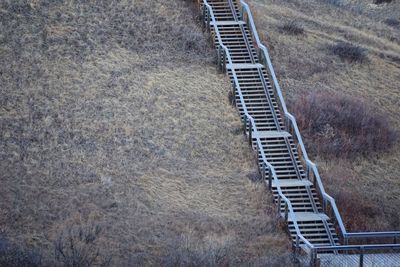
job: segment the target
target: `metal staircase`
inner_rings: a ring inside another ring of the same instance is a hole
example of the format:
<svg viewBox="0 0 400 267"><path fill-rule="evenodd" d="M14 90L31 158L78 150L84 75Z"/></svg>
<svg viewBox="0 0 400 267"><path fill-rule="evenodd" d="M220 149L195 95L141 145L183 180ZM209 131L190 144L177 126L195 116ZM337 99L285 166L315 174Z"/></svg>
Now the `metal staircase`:
<svg viewBox="0 0 400 267"><path fill-rule="evenodd" d="M295 118L288 112L268 54L267 48L261 44L248 6L244 1L222 0L196 0L198 5L203 14L203 24L213 37L217 55L218 66L222 72L228 72L232 85L232 96L241 118L244 123L244 132L248 136L249 144L257 151L260 170L268 187L272 191L279 212L285 220L296 252L300 254L304 252L310 256L310 264L315 265L318 261L317 254L326 253L337 254L344 251L357 251L357 245L348 245L348 240L356 236L352 233L347 233L334 200L325 191L315 164L310 161L301 138ZM384 233L359 233L365 238L373 237L378 238L390 236L400 236L400 232L388 232ZM385 244L387 248L400 248L397 244ZM368 245L363 245L361 250L376 248Z"/></svg>
<svg viewBox="0 0 400 267"><path fill-rule="evenodd" d="M282 192L291 202L302 234L311 244L320 245L338 245L338 238L334 228L330 227L329 217L322 213L322 207L312 184L306 180L305 171L300 161L296 146L290 133L284 130L284 124L274 92L268 78L266 69L259 61L256 50L252 41L250 32L245 22L239 19L240 15L237 2L209 0L209 4L213 9L216 23L211 23L211 30L218 48L218 38L215 33L215 28L218 27L222 42L228 49L233 63L227 67L232 84L234 85L234 76L232 70L234 70L240 87L244 102L240 101L239 90L235 91L235 101L241 117L245 118L244 104L248 113L254 120L254 126L258 131L258 136L262 145L260 149L264 151L267 160L274 168L278 179L281 183ZM272 189L277 205L279 200L279 195L276 187L278 183L272 183ZM295 243L296 237L293 222L289 222L289 228L292 228L291 235ZM260 150L258 154L260 168L262 168L263 160ZM285 213L285 204L280 202L280 212ZM252 146L257 147L256 139L253 135ZM328 220L327 225L323 222Z"/></svg>

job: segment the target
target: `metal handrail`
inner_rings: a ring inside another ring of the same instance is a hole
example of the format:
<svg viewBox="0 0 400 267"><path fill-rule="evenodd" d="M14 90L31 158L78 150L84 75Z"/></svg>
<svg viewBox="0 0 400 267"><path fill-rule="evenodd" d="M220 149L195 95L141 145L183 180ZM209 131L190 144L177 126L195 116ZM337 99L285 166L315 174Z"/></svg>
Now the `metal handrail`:
<svg viewBox="0 0 400 267"><path fill-rule="evenodd" d="M397 238L395 237L400 237L400 231L386 231L381 232L357 232L347 233L347 236L353 238L367 238L372 237L370 238L383 237L392 237Z"/></svg>
<svg viewBox="0 0 400 267"><path fill-rule="evenodd" d="M315 249L317 251L325 251L323 252L330 251L346 251L357 250L355 251L362 250L371 250L388 249L386 248L395 249L400 249L400 244L370 244L368 245L351 245L331 246L316 246Z"/></svg>
<svg viewBox="0 0 400 267"><path fill-rule="evenodd" d="M316 164L310 160L306 151L305 146L300 133L296 120L294 116L288 112L286 104L284 100L282 92L280 87L269 55L267 47L261 43L254 21L252 14L248 5L244 0L240 0L242 8L242 12L241 16L243 20L243 14L246 13L250 24L253 35L258 47L259 47L263 54L267 64L266 64L268 68L272 78L275 89L279 97L280 102L286 118L290 121L301 149L302 153L307 165L307 168L312 170L318 186L324 201L328 201L331 205L331 207L334 213L343 237L348 240L348 239L362 236L363 237L373 237L377 238L382 237L388 237L388 235L392 234L392 236L400 236L400 231L388 232L368 232L348 233L345 228L344 224L334 198L327 194L325 190L317 168Z"/></svg>
<svg viewBox="0 0 400 267"><path fill-rule="evenodd" d="M299 246L300 239L303 242L312 249L312 244L301 234L292 205L290 201L282 192L279 181L276 174L274 167L267 161L264 150L262 149L262 145L255 122L251 115L247 111L245 103L240 87L235 70L234 68L231 68L233 79L234 77L234 83L240 99L245 117L245 131L247 128L247 120L249 123L249 138L252 138L253 134L252 135L253 130L255 135L257 146L261 154L263 162L263 166L267 166L270 174L273 178L276 184L279 196L285 203L287 207L285 217L286 221L289 219L289 215L292 220L296 233L296 245ZM204 7L206 7L208 11L208 20L207 25L210 30L210 20L212 20L214 27L215 32L218 40L218 44L224 51L224 55L228 60L229 63L232 67L233 62L229 51L222 41L212 8L208 3L207 0L204 0L203 3ZM281 200L280 199L278 204L279 208L281 204ZM217 56L220 57L220 54ZM218 51L220 53L219 48Z"/></svg>

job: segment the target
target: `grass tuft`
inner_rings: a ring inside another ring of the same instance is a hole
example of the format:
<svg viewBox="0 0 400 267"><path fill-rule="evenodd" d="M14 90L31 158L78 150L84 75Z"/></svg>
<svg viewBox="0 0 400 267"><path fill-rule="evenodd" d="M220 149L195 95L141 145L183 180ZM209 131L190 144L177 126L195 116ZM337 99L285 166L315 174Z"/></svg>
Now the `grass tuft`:
<svg viewBox="0 0 400 267"><path fill-rule="evenodd" d="M347 61L351 63L362 63L367 61L368 51L367 49L361 47L351 43L343 42L339 42L329 47L332 53L337 56L341 58L342 60Z"/></svg>
<svg viewBox="0 0 400 267"><path fill-rule="evenodd" d="M284 23L281 27L280 26L282 32L285 33L292 35L301 35L305 33L304 26L300 23L297 21L292 21Z"/></svg>

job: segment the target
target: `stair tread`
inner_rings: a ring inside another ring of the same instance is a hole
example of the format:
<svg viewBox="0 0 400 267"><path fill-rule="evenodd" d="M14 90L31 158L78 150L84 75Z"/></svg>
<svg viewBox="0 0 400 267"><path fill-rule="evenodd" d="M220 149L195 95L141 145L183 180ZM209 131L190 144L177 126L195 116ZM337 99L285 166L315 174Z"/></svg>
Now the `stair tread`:
<svg viewBox="0 0 400 267"><path fill-rule="evenodd" d="M313 185L309 180L291 179L288 179L284 180L278 180L278 185L279 183L280 187L296 187L309 186ZM272 182L272 187L277 187L276 181L274 179Z"/></svg>
<svg viewBox="0 0 400 267"><path fill-rule="evenodd" d="M308 221L316 221L329 220L329 218L326 214L322 213L306 212L295 212L295 214L297 222ZM289 213L289 216L288 221L290 222L294 222Z"/></svg>
<svg viewBox="0 0 400 267"><path fill-rule="evenodd" d="M292 135L285 131L258 131L258 134L255 134L254 137L257 138L257 137L264 138L282 138L289 137Z"/></svg>

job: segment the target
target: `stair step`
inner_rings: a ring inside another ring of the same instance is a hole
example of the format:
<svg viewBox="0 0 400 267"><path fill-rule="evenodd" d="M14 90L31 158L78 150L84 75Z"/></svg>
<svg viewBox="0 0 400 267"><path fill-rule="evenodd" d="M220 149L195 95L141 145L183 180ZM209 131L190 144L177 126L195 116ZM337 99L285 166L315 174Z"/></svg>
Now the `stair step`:
<svg viewBox="0 0 400 267"><path fill-rule="evenodd" d="M301 212L300 212L296 213L295 214L296 218L298 222L311 221L317 221L328 220L329 218L326 214L322 213ZM292 222L292 217L291 219L289 215L289 222Z"/></svg>

